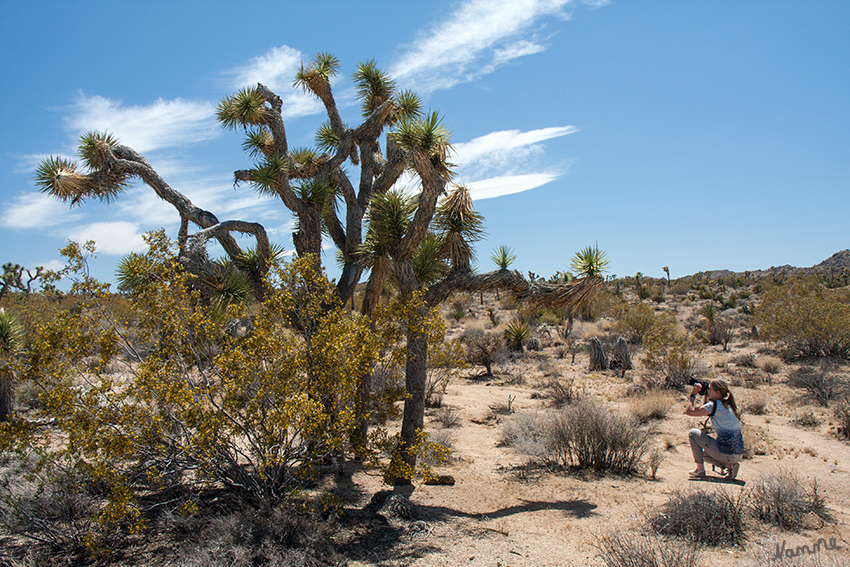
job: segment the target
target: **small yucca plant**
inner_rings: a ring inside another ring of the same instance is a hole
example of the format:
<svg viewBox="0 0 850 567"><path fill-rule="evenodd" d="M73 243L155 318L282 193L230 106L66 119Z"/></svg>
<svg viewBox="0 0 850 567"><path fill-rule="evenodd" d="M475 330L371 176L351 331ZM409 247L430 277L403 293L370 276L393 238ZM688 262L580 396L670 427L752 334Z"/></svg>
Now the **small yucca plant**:
<svg viewBox="0 0 850 567"><path fill-rule="evenodd" d="M12 383L13 375L11 370L3 359L11 357L20 348L23 333L20 325L14 316L6 313L4 309L0 308L0 421L6 421L12 410Z"/></svg>
<svg viewBox="0 0 850 567"><path fill-rule="evenodd" d="M0 308L0 352L4 353L17 351L21 343L23 331L21 326L14 316L5 312L5 309Z"/></svg>
<svg viewBox="0 0 850 567"><path fill-rule="evenodd" d="M523 346L530 336L530 329L529 324L523 321L515 320L508 324L508 325L504 332L506 338L508 342L508 346L510 350L520 352L523 350Z"/></svg>

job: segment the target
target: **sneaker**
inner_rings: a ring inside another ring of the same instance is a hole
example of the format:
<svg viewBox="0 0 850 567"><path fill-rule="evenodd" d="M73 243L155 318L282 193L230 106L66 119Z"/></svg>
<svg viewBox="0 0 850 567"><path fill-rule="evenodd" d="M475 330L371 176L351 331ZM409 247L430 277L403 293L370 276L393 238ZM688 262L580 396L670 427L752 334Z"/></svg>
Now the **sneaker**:
<svg viewBox="0 0 850 567"><path fill-rule="evenodd" d="M740 468L740 463L736 463L728 465L726 475L726 480L735 480L737 476L738 472Z"/></svg>
<svg viewBox="0 0 850 567"><path fill-rule="evenodd" d="M689 471L689 476L692 478L705 478L707 475L705 470L703 469L696 469Z"/></svg>

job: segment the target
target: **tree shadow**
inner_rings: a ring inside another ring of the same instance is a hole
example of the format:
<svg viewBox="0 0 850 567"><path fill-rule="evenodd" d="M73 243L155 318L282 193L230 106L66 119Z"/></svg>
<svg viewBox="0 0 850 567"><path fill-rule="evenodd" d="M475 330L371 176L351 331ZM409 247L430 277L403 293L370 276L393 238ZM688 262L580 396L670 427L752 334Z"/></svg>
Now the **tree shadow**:
<svg viewBox="0 0 850 567"><path fill-rule="evenodd" d="M544 501L522 500L523 504L511 506L488 512L472 514L441 506L417 506L417 510L421 512L423 518L433 520L443 520L449 517L459 517L479 520L486 519L497 519L521 513L548 510L563 511L565 516L580 519L587 518L596 514L597 505L582 499L561 501Z"/></svg>

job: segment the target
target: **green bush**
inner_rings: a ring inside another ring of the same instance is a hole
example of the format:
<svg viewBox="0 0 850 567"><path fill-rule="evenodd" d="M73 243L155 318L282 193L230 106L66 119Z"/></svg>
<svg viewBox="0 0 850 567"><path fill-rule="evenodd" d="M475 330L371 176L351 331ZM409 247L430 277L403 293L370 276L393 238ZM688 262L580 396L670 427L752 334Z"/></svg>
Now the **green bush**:
<svg viewBox="0 0 850 567"><path fill-rule="evenodd" d="M657 316L655 322L644 337L643 345L646 352L644 363L648 369L663 377L664 385L671 388L679 388L687 384L690 378L696 376L698 360L703 348L701 342L688 333L679 329L677 320L672 313L664 313Z"/></svg>
<svg viewBox="0 0 850 567"><path fill-rule="evenodd" d="M789 374L787 381L789 385L804 390L803 399L807 401L813 401L823 406L827 406L831 400L844 399L850 389L850 383L842 372L826 359L817 367L805 365L796 369Z"/></svg>
<svg viewBox="0 0 850 567"><path fill-rule="evenodd" d="M654 308L647 304L643 303L637 303L622 306L618 311L617 318L614 327L615 330L626 338L632 344L640 343L653 326L657 322L657 318Z"/></svg>
<svg viewBox="0 0 850 567"><path fill-rule="evenodd" d="M227 335L222 321L192 287L163 232L151 236L149 256L157 277L133 295L142 340L152 345L150 354L142 358L108 311L106 286L88 278L84 250L72 243L64 251L79 277L70 290L75 306L37 324L21 369L27 379L41 386L44 406L27 420L14 419L0 425L0 453L16 455L28 478L42 479L37 491L58 484L62 471L76 471L84 480L73 486L97 494L98 502L84 540L93 552L100 552L109 542L144 529L148 525L140 495L188 489L181 505L190 511L195 493L214 484L254 505L270 506L286 500L332 458L343 454L357 422L354 412L358 381L371 371L382 341L366 321L340 307L333 288L310 257L270 269L268 294L258 307L250 335L241 338ZM24 507L8 484L0 489L0 515L21 517L45 507ZM119 355L136 358L120 379L107 370ZM230 306L228 317L245 316L244 307ZM31 525L50 526L50 518L38 518ZM39 422L51 422L49 431L32 424Z"/></svg>
<svg viewBox="0 0 850 567"><path fill-rule="evenodd" d="M755 322L762 338L784 343L793 355L808 357L850 357L850 289L825 289L810 279L801 279L789 284L773 286L762 294L762 303L756 307Z"/></svg>
<svg viewBox="0 0 850 567"><path fill-rule="evenodd" d="M485 376L492 376L492 366L505 360L507 356L507 351L505 341L503 337L497 333L493 332L487 332L477 329L471 329L463 333L460 340L466 349L466 363L473 365L483 365L485 368Z"/></svg>

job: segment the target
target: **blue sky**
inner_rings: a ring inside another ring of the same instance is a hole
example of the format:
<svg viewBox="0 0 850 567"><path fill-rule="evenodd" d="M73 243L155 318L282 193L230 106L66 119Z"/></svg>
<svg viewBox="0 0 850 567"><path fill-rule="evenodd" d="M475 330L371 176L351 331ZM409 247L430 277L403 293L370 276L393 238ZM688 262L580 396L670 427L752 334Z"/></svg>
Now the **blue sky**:
<svg viewBox="0 0 850 567"><path fill-rule="evenodd" d="M240 88L261 81L283 96L290 146L309 146L324 115L317 101L290 87L299 63L321 51L335 54L342 64L334 89L344 120L355 124L359 116L350 78L358 62L373 59L402 86L420 92L427 108L439 110L452 132L458 181L469 185L487 225L488 238L478 244L479 271L491 270L490 252L502 243L515 248L515 268L547 276L566 269L574 252L595 242L608 253L612 274L660 276L667 265L673 278L708 269L761 269L784 264L809 267L850 246L847 218L850 203L850 1L633 1L587 2L556 0L443 2L371 1L252 2L190 1L100 2L0 2L0 242L0 263L59 266L58 249L70 239L96 241L100 253L92 265L96 276L111 281L116 263L125 253L144 250L141 233L163 226L175 237L178 214L143 185L136 186L109 206L91 202L72 209L37 192L33 170L46 155L73 156L81 132L105 129L144 155L169 184L221 218L263 222L274 241L292 251L292 219L281 202L259 197L247 186L233 187L231 172L251 166L239 134L220 128L213 118L216 102ZM329 249L324 262L334 276L334 259Z"/></svg>

